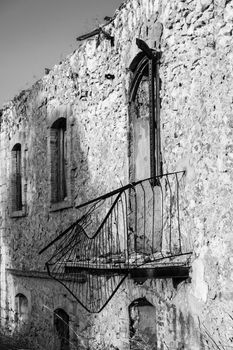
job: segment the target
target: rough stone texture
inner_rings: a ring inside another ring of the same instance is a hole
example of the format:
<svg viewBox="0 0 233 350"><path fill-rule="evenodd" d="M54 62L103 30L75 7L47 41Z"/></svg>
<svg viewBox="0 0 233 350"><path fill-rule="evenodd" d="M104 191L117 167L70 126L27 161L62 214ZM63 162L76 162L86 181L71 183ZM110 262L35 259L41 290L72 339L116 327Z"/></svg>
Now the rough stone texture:
<svg viewBox="0 0 233 350"><path fill-rule="evenodd" d="M114 37L114 46L101 34L99 41L96 36L81 43L76 51L55 67L29 90L23 92L3 107L1 119L0 148L1 169L0 178L1 285L1 303L3 320L14 307L15 292L29 293L31 302L31 320L42 337L53 329L52 310L62 306L72 317L72 326L84 348L102 349L111 345L123 349L129 349L129 320L128 307L136 299L144 297L156 308L158 349L215 349L216 344L224 349L233 345L232 328L233 294L232 253L233 249L232 236L233 209L232 200L233 162L232 123L233 81L233 41L232 36L233 2L221 0L127 0L117 13L112 23L104 28ZM78 204L129 182L128 135L129 128L128 103L128 92L130 80L129 65L139 51L134 40L139 37L153 47L160 40L162 54L160 72L162 84L161 135L164 172L186 170L182 199L181 218L182 233L192 242L193 253L192 258L191 283L183 282L174 288L171 280L147 280L143 285L137 285L130 279L126 280L112 300L101 313L93 316L87 315L62 288L51 281L35 278L17 277L6 274L5 269L33 270L44 269L46 255L38 256L38 251L77 217L77 211L73 207L51 212L49 193L48 133L54 117L66 114L69 128L71 204ZM10 151L17 142L22 143L24 163L23 167L24 201L26 216L12 218L10 207ZM115 75L113 80L104 78L107 73ZM51 349L50 341L42 347Z"/></svg>

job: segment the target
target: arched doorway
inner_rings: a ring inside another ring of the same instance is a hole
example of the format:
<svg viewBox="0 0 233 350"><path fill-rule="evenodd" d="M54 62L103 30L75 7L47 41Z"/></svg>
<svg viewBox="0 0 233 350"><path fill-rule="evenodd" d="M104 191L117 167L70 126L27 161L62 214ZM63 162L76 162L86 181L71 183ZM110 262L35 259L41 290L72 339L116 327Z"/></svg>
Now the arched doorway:
<svg viewBox="0 0 233 350"><path fill-rule="evenodd" d="M139 350L144 349L157 350L157 335L156 314L156 310L154 306L145 298L139 298L131 303L129 306L129 323L130 345L130 349Z"/></svg>
<svg viewBox="0 0 233 350"><path fill-rule="evenodd" d="M55 350L68 350L70 349L69 344L69 315L62 309L56 309L54 312L54 325L59 341L59 348Z"/></svg>

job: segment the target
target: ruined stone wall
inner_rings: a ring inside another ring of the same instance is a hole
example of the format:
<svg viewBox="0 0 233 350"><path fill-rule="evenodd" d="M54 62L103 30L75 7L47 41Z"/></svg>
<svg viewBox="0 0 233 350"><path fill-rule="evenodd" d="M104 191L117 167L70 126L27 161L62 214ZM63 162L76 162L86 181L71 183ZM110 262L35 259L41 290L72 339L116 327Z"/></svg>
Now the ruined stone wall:
<svg viewBox="0 0 233 350"><path fill-rule="evenodd" d="M147 42L150 47L161 46L161 56L160 76L162 84L161 97L161 136L164 173L168 172L186 170L180 215L182 232L193 247L191 282L183 282L174 289L171 280L161 281L148 281L138 286L131 280L126 280L115 296L100 314L88 317L91 327L90 345L95 349L112 344L120 349L129 349L129 305L136 299L146 297L156 308L158 349L202 349L214 348L214 342L223 348L232 345L232 273L232 154L232 44L233 1L219 0L165 0L130 0L125 3L117 13L113 21L103 28L114 37L114 45L102 34L83 41L75 51L55 67L29 90L23 92L3 108L1 119L0 149L1 165L0 187L1 195L1 300L3 310L13 307L13 295L16 288L23 287L32 291L32 305L46 305L51 309L59 297L60 290L54 288L52 282L41 283L41 279L31 279L30 283L19 277L11 279L5 272L5 268L24 270L43 270L47 255L39 256L37 252L77 217L76 205L129 182L128 135L129 131L128 92L130 81L129 65L139 51L135 41L138 37ZM48 138L50 128L55 118L66 115L68 127L70 192L66 208L56 210L50 205L49 156ZM12 218L10 207L10 151L17 142L22 143L24 160L23 173L25 216ZM48 300L44 301L42 297L46 290ZM80 329L85 329L85 315ZM106 74L114 75L113 79L106 78ZM39 285L42 293L35 293ZM70 299L68 305L74 305ZM51 326L52 321L47 314Z"/></svg>
<svg viewBox="0 0 233 350"><path fill-rule="evenodd" d="M188 3L174 2L166 6L163 39L164 52L161 77L163 81L163 106L162 110L163 140L166 151L164 158L166 169L179 169L184 166L187 170L185 193L185 201L183 212L186 216L184 220L184 230L192 238L194 250L192 269L192 283L187 294L188 299L186 307L199 319L201 330L209 332L221 347L230 346L232 341L230 334L232 309L231 298L232 281L231 277L231 260L232 245L230 237L232 236L231 217L231 189L232 175L230 150L232 141L231 121L232 117L232 42L229 33L229 29L232 25L232 2L216 1L194 1Z"/></svg>
<svg viewBox="0 0 233 350"><path fill-rule="evenodd" d="M29 348L36 349L59 349L59 338L54 326L54 311L58 309L63 309L69 316L69 335L70 349L74 350L78 348L85 349L88 345L88 337L90 333L90 322L87 313L73 298L61 284L40 273L28 274L23 271L15 270L7 270L8 284L7 289L8 301L8 310L9 324L15 324L14 331L22 334L29 343ZM15 295L22 294L26 296L29 302L29 318L27 322L16 325L15 322L18 315L15 309ZM52 297L51 293L56 296Z"/></svg>

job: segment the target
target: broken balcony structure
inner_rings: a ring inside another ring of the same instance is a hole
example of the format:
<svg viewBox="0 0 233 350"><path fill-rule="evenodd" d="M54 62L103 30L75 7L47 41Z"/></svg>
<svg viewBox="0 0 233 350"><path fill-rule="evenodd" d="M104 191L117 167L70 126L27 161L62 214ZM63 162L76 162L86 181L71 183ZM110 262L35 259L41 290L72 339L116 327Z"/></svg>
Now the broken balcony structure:
<svg viewBox="0 0 233 350"><path fill-rule="evenodd" d="M101 311L113 296L127 276L142 284L148 278L171 278L178 281L188 278L189 274L191 251L188 236L183 234L180 224L180 219L183 196L183 180L186 173L182 171L163 175L131 183L99 197L82 204L77 207L80 214L79 219L63 232L40 252L49 249L51 257L46 264L49 275L63 285L87 311L92 313Z"/></svg>

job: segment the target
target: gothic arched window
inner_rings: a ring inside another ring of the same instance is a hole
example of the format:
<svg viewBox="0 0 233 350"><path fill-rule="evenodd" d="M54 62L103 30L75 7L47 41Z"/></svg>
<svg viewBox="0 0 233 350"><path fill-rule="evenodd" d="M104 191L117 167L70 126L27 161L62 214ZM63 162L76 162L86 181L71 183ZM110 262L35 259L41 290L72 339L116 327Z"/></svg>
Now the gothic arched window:
<svg viewBox="0 0 233 350"><path fill-rule="evenodd" d="M161 147L160 138L160 90L159 67L159 54L148 48L146 44L139 40L141 42L146 46L146 50L140 52L134 59L129 67L132 73L132 77L129 96L130 108L130 125L131 129L130 156L130 176L133 181L156 176L162 173Z"/></svg>
<svg viewBox="0 0 233 350"><path fill-rule="evenodd" d="M135 228L133 233L130 238L131 245L136 252L143 253L157 252L161 250L162 242L162 192L160 184L159 177L162 173L162 163L160 133L160 89L159 66L160 54L148 47L146 43L139 39L135 42L141 50L131 63L130 68L132 76L129 93L129 116L130 120L129 159L129 176L131 182L145 180L151 178L150 181L144 181L142 186L130 190L130 205L132 212L137 214L130 217L130 225ZM149 215L153 211L153 215Z"/></svg>

